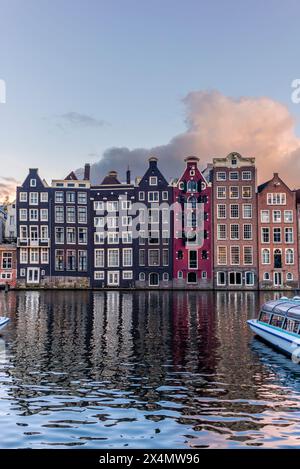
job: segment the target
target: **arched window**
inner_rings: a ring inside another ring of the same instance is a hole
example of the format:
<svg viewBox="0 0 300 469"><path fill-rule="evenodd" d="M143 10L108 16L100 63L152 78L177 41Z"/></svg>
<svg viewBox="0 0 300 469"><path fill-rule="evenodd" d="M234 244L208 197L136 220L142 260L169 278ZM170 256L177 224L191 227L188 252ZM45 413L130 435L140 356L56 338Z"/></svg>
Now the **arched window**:
<svg viewBox="0 0 300 469"><path fill-rule="evenodd" d="M183 272L182 271L178 271L177 277L179 278L177 279L182 279L183 277Z"/></svg>
<svg viewBox="0 0 300 469"><path fill-rule="evenodd" d="M263 276L263 280L265 281L269 281L270 279L270 274L268 272L264 272Z"/></svg>
<svg viewBox="0 0 300 469"><path fill-rule="evenodd" d="M163 272L163 279L164 281L168 281L169 279L169 274L165 272L164 274Z"/></svg>
<svg viewBox="0 0 300 469"><path fill-rule="evenodd" d="M292 281L293 279L293 274L289 272L286 274L286 280L288 281Z"/></svg>
<svg viewBox="0 0 300 469"><path fill-rule="evenodd" d="M282 257L281 250L279 249L275 249L274 254L274 268L282 268Z"/></svg>
<svg viewBox="0 0 300 469"><path fill-rule="evenodd" d="M294 250L290 248L288 248L287 250L286 248L285 255L285 260L286 264L294 264Z"/></svg>
<svg viewBox="0 0 300 469"><path fill-rule="evenodd" d="M159 284L159 277L158 273L150 273L149 278L149 286L158 286Z"/></svg>
<svg viewBox="0 0 300 469"><path fill-rule="evenodd" d="M197 227L197 217L196 212L189 212L187 215L187 227L191 227L193 228Z"/></svg>
<svg viewBox="0 0 300 469"><path fill-rule="evenodd" d="M187 191L190 192L197 192L197 182L192 180L189 180L187 184Z"/></svg>
<svg viewBox="0 0 300 469"><path fill-rule="evenodd" d="M268 249L263 249L262 252L262 264L270 264L270 250Z"/></svg>
<svg viewBox="0 0 300 469"><path fill-rule="evenodd" d="M145 281L145 273L144 272L140 272L139 276L139 280L141 281Z"/></svg>
<svg viewBox="0 0 300 469"><path fill-rule="evenodd" d="M187 208L190 209L196 209L197 207L197 200L195 196L190 196L188 199L187 204Z"/></svg>

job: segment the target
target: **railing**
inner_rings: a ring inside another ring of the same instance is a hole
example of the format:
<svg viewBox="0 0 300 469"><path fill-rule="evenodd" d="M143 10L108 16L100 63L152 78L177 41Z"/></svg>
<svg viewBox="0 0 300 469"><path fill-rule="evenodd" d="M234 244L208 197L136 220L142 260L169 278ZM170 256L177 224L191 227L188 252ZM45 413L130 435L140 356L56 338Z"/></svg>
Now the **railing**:
<svg viewBox="0 0 300 469"><path fill-rule="evenodd" d="M17 241L17 246L20 247L50 247L50 238L40 238L36 239L26 238L18 238Z"/></svg>

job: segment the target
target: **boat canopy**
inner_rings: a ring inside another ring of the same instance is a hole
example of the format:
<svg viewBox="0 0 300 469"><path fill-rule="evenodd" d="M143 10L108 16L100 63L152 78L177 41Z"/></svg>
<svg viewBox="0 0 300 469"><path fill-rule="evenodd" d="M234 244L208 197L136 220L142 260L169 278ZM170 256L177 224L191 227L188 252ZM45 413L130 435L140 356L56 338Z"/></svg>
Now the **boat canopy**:
<svg viewBox="0 0 300 469"><path fill-rule="evenodd" d="M299 296L294 299L289 299L284 297L278 300L274 300L267 302L263 305L261 310L264 312L282 315L291 318L300 320L300 300Z"/></svg>

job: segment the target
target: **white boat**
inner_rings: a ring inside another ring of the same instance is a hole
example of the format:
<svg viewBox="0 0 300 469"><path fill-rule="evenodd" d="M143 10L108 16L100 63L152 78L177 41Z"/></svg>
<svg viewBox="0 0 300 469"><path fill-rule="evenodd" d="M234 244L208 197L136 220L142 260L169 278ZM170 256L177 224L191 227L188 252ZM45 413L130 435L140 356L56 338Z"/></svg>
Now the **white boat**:
<svg viewBox="0 0 300 469"><path fill-rule="evenodd" d="M291 299L284 297L278 300L274 300L267 302L262 306L258 319L251 319L247 321L252 331L260 337L283 352L291 356L292 360L296 363L300 363L300 297L298 296Z"/></svg>
<svg viewBox="0 0 300 469"><path fill-rule="evenodd" d="M0 315L0 331L8 324L9 320L9 318L5 317L1 317Z"/></svg>

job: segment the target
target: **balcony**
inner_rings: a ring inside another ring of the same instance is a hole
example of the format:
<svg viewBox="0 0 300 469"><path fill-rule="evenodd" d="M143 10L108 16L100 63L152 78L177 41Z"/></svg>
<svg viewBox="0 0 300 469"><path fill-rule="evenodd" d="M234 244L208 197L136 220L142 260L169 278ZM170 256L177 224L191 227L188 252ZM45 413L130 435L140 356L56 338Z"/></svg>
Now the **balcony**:
<svg viewBox="0 0 300 469"><path fill-rule="evenodd" d="M46 248L50 247L50 238L41 238L37 239L25 238L17 238L17 247L21 247L19 248L26 247L32 248L37 247L42 247Z"/></svg>

